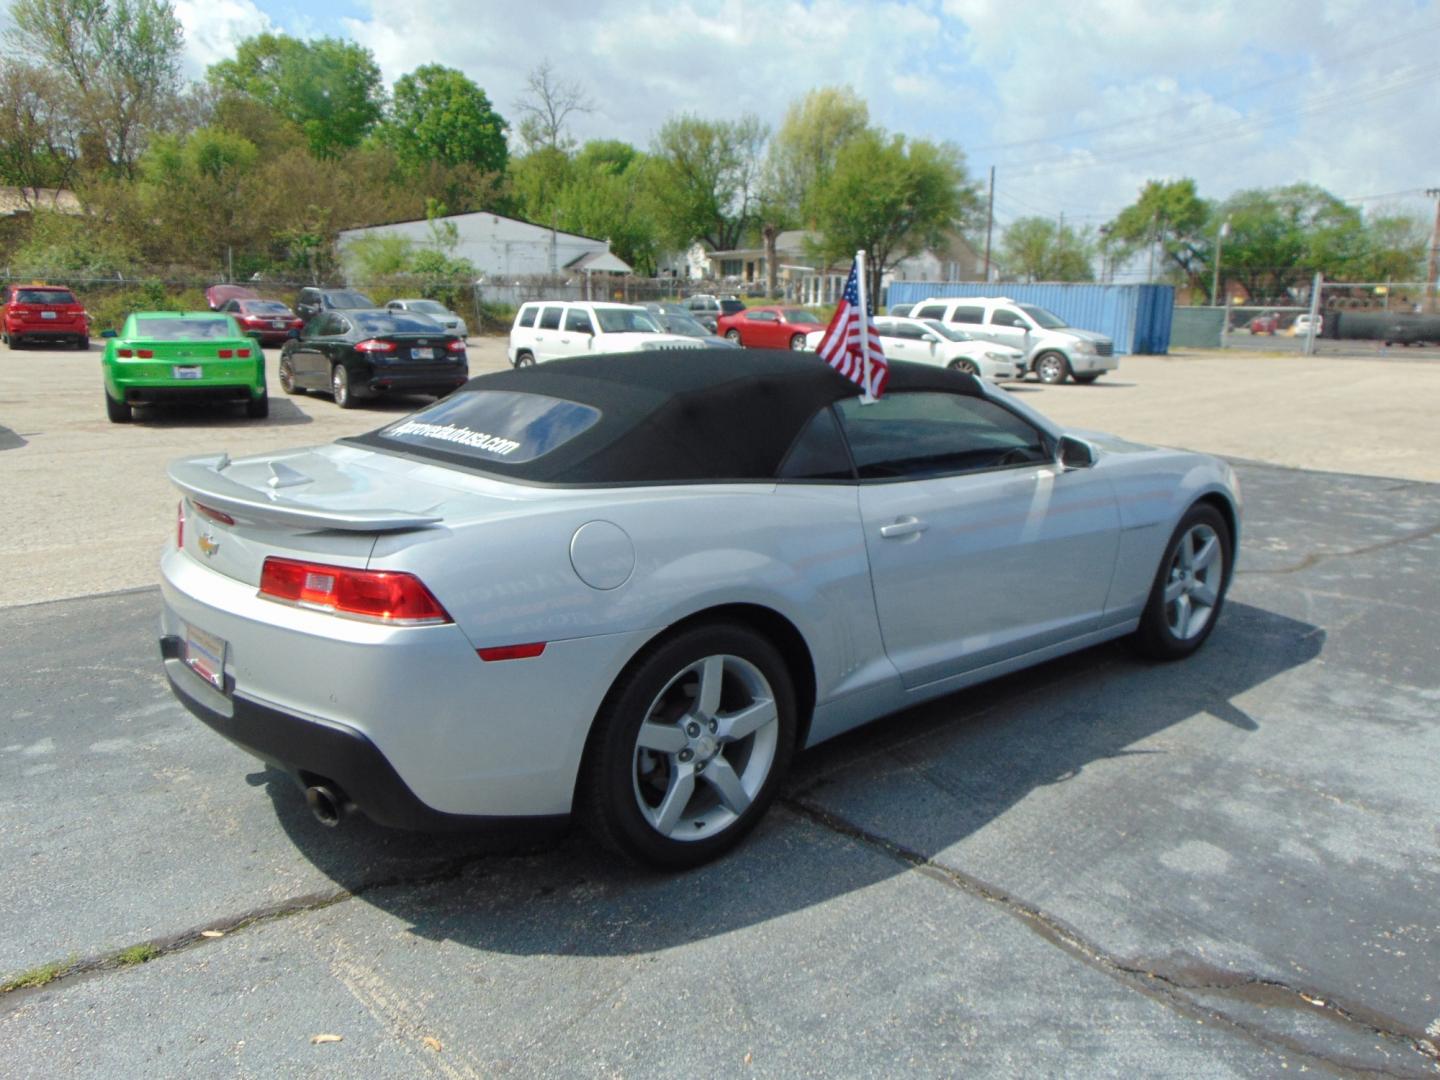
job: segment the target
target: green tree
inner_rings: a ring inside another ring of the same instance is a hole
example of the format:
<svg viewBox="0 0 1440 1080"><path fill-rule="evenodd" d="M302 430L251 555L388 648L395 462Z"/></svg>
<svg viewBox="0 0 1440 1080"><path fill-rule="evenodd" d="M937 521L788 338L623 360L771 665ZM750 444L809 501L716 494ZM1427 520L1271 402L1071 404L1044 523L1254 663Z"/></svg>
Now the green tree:
<svg viewBox="0 0 1440 1080"><path fill-rule="evenodd" d="M265 33L240 42L234 59L212 64L206 76L217 92L249 95L297 125L304 133L311 150L317 157L337 157L342 150L357 146L383 117L385 98L379 67L370 51L357 44L331 38L303 41L281 34Z"/></svg>
<svg viewBox="0 0 1440 1080"><path fill-rule="evenodd" d="M842 147L868 130L869 118L867 104L849 86L817 88L790 104L781 125L770 144L766 165L766 188L770 201L791 220L804 220L808 215L809 201L829 177Z"/></svg>
<svg viewBox="0 0 1440 1080"><path fill-rule="evenodd" d="M651 186L648 176L654 164L647 155L622 142L606 140L587 143L571 162L570 178L559 190L556 201L558 227L579 234L608 240L614 253L642 273L653 274L657 261L659 240L649 196Z"/></svg>
<svg viewBox="0 0 1440 1080"><path fill-rule="evenodd" d="M74 121L84 130L87 151L111 168L128 176L143 148L146 133L178 91L183 32L169 0L14 0L10 8L11 26L7 33L8 43L19 54L42 60L65 79L73 91Z"/></svg>
<svg viewBox="0 0 1440 1080"><path fill-rule="evenodd" d="M1190 287L1209 291L1217 224L1212 221L1212 206L1198 196L1194 179L1184 178L1176 181L1147 181L1135 202L1123 210L1107 227L1107 246L1121 258L1132 257L1154 245L1160 255L1162 275L1174 270Z"/></svg>
<svg viewBox="0 0 1440 1080"><path fill-rule="evenodd" d="M0 177L5 183L19 187L29 200L34 200L36 188L65 188L70 186L78 168L81 133L67 83L54 69L33 65L7 58L0 61Z"/></svg>
<svg viewBox="0 0 1440 1080"><path fill-rule="evenodd" d="M663 241L680 249L699 239L715 250L734 250L753 225L759 191L761 156L769 131L756 116L748 114L734 121L708 121L686 114L667 120L656 136L649 179L657 229Z"/></svg>
<svg viewBox="0 0 1440 1080"><path fill-rule="evenodd" d="M506 123L495 111L483 90L457 70L433 64L421 67L396 81L388 119L380 128L380 137L393 147L403 167L413 169L430 161L452 166L469 163L486 172L503 172L507 162Z"/></svg>
<svg viewBox="0 0 1440 1080"><path fill-rule="evenodd" d="M962 229L981 204L958 148L886 134L874 128L844 144L830 174L813 198L815 223L824 238L817 251L825 262L843 266L859 248L867 251L870 295L877 297L881 275L904 258L941 243L949 231Z"/></svg>
<svg viewBox="0 0 1440 1080"><path fill-rule="evenodd" d="M561 190L574 178L574 161L564 150L547 147L540 147L510 161L508 175L507 206L519 217L525 220L546 225L552 224Z"/></svg>
<svg viewBox="0 0 1440 1080"><path fill-rule="evenodd" d="M1315 185L1301 183L1279 188L1238 191L1215 210L1216 219L1230 221L1230 234L1224 243L1222 271L1228 280L1239 280L1254 299L1283 299L1291 289L1305 286L1317 269L1330 277L1343 278L1365 251L1364 223L1360 212Z"/></svg>
<svg viewBox="0 0 1440 1080"><path fill-rule="evenodd" d="M139 190L147 224L157 256L168 256L164 261L176 261L176 256L205 270L227 265L238 248L243 255L264 242L266 225L253 214L253 180L260 157L259 149L243 136L217 128L203 128L185 136L162 136L155 138L140 163Z"/></svg>
<svg viewBox="0 0 1440 1080"><path fill-rule="evenodd" d="M25 240L8 258L12 273L21 277L31 277L60 282L131 274L140 258L140 251L116 230L96 228L94 222L78 216L50 211L37 211L32 217L31 227Z"/></svg>
<svg viewBox="0 0 1440 1080"><path fill-rule="evenodd" d="M1095 247L1091 236L1070 226L1060 225L1048 218L1035 216L1017 219L1006 228L1001 245L1001 256L1007 272L1015 277L1029 281L1090 281L1094 279L1093 262Z"/></svg>
<svg viewBox="0 0 1440 1080"><path fill-rule="evenodd" d="M1348 280L1370 282L1421 280L1424 276L1424 260L1430 232L1428 223L1416 215L1381 211L1365 221L1362 250L1348 263L1346 276Z"/></svg>

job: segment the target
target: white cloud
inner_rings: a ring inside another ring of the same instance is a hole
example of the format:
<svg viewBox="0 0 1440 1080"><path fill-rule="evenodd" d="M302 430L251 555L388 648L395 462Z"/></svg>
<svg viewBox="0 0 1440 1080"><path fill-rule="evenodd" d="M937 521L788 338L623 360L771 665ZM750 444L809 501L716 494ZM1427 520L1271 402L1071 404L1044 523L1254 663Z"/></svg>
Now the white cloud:
<svg viewBox="0 0 1440 1080"><path fill-rule="evenodd" d="M1220 0L1199 7L1190 0L1025 0L777 0L763 4L729 0L554 0L538 15L533 6L441 0L369 0L367 16L342 19L338 28L374 52L388 82L426 62L458 67L485 90L501 115L511 119L527 73L547 56L561 76L579 82L596 103L594 112L571 119L575 138L619 138L644 147L667 117L680 112L727 118L749 111L778 126L790 101L818 86L849 84L868 101L873 122L907 135L955 141L966 151L976 176L998 165L998 204L1009 218L1034 211L1097 224L1126 204L1148 177L1194 176L1203 195L1221 198L1240 188L1311 180L1343 196L1426 187L1440 171L1434 83L1401 84L1407 71L1426 73L1440 35L1440 12L1413 0ZM221 0L221 18L205 11L215 44L259 30L252 0Z"/></svg>
<svg viewBox="0 0 1440 1080"><path fill-rule="evenodd" d="M211 64L234 56L236 46L242 39L275 29L271 19L251 0L175 0L175 11L185 31L184 75L189 79L200 79Z"/></svg>

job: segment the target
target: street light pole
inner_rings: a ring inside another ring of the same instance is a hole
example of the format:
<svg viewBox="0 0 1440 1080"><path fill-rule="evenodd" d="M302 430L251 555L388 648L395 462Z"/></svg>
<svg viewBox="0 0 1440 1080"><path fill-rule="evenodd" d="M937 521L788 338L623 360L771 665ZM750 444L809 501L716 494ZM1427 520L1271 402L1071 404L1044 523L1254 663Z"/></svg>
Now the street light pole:
<svg viewBox="0 0 1440 1080"><path fill-rule="evenodd" d="M1217 234L1217 243L1215 261L1213 272L1211 300L1212 306L1218 302L1220 283L1221 261L1224 239L1228 236L1230 229L1230 222L1228 218L1221 224Z"/></svg>

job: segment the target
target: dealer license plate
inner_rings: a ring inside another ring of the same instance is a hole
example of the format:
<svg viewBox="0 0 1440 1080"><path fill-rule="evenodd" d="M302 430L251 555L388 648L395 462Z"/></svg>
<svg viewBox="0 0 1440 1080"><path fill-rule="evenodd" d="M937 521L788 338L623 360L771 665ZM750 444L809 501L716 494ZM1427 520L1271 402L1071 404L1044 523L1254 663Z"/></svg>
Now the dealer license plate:
<svg viewBox="0 0 1440 1080"><path fill-rule="evenodd" d="M224 690L224 666L228 644L222 639L187 624L185 635L185 661L189 667L217 689Z"/></svg>
<svg viewBox="0 0 1440 1080"><path fill-rule="evenodd" d="M413 348L410 350L412 359L433 359L435 350L431 348Z"/></svg>
<svg viewBox="0 0 1440 1080"><path fill-rule="evenodd" d="M42 311L40 314L42 319L48 319L52 320L57 318L57 313L53 311Z"/></svg>
<svg viewBox="0 0 1440 1080"><path fill-rule="evenodd" d="M200 379L202 376L202 368L199 366L181 366L177 365L172 367L172 377L176 379Z"/></svg>
<svg viewBox="0 0 1440 1080"><path fill-rule="evenodd" d="M285 329L285 323L280 320L273 320L271 325L273 329Z"/></svg>

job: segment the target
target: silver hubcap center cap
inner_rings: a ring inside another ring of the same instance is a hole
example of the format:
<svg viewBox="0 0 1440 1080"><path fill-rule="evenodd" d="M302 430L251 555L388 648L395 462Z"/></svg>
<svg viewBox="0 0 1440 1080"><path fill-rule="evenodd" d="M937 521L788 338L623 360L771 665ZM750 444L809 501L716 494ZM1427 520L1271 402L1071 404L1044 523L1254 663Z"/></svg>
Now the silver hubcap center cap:
<svg viewBox="0 0 1440 1080"><path fill-rule="evenodd" d="M692 745L697 761L706 762L715 757L719 750L719 745L715 738L707 733L692 741Z"/></svg>

